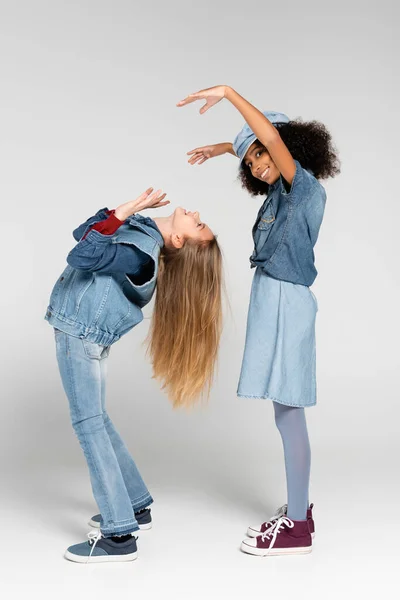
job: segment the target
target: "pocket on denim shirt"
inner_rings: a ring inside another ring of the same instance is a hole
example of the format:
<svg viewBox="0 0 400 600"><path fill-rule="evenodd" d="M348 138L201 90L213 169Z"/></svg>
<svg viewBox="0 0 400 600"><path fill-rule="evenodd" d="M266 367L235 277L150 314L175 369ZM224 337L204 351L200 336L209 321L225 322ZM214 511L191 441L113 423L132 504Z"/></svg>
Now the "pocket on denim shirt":
<svg viewBox="0 0 400 600"><path fill-rule="evenodd" d="M275 216L271 205L269 205L266 210L261 217L257 227L260 230L266 230L270 229L275 221Z"/></svg>

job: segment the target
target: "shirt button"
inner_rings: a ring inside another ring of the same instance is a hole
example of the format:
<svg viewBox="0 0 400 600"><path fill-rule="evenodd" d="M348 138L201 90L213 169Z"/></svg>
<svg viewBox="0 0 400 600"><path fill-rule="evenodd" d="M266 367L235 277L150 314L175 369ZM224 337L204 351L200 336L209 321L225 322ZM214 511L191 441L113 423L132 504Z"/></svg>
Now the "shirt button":
<svg viewBox="0 0 400 600"><path fill-rule="evenodd" d="M61 283L64 279L64 277L61 277L60 280Z"/></svg>
<svg viewBox="0 0 400 600"><path fill-rule="evenodd" d="M48 310L46 316L49 317L51 317L52 313L49 311Z"/></svg>

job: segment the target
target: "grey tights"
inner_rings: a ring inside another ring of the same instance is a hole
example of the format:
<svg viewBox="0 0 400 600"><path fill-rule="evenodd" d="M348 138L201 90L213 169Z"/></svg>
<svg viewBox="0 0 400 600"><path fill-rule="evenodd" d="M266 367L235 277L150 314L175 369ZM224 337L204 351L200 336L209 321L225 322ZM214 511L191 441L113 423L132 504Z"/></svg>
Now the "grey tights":
<svg viewBox="0 0 400 600"><path fill-rule="evenodd" d="M311 455L304 408L292 407L273 402L275 414L275 421L282 438L284 451L287 485L288 507L287 516L293 520L306 520L307 513Z"/></svg>

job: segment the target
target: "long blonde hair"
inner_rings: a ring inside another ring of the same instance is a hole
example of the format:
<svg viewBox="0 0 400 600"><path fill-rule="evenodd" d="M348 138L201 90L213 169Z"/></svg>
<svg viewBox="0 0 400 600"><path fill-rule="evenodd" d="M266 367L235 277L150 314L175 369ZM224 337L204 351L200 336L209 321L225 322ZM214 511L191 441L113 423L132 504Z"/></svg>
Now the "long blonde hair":
<svg viewBox="0 0 400 600"><path fill-rule="evenodd" d="M174 407L191 406L204 395L208 398L214 374L222 326L222 256L217 240L213 240L199 243L189 239L181 249L163 247L160 259L155 301L148 339L148 351L152 360L154 377L159 380L166 391Z"/></svg>

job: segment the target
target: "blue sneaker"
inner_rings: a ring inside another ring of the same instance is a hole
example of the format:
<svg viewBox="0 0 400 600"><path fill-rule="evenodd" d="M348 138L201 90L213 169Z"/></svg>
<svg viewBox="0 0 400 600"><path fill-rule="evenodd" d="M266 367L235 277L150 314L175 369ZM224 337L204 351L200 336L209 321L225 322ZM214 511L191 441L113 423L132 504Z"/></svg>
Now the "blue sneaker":
<svg viewBox="0 0 400 600"><path fill-rule="evenodd" d="M78 544L69 547L65 553L65 558L71 561L79 563L120 562L132 561L137 558L137 550L136 537L132 535L131 538L124 542L116 542L109 538L104 538L100 532L92 532L88 534L89 541Z"/></svg>
<svg viewBox="0 0 400 600"><path fill-rule="evenodd" d="M138 523L140 530L148 530L152 528L151 508L146 508L148 509L143 509L135 513L135 517ZM88 523L89 526L96 529L100 529L101 519L101 514L96 514L98 515L93 516Z"/></svg>

